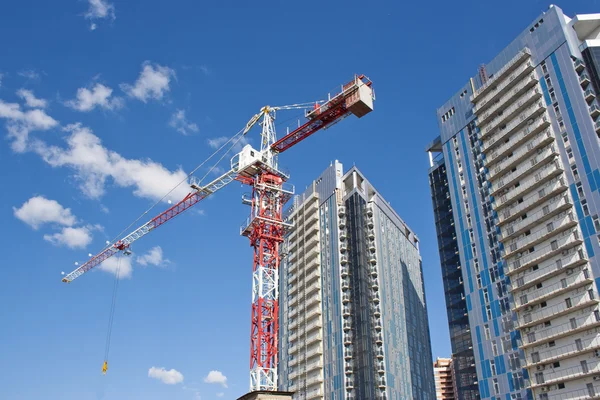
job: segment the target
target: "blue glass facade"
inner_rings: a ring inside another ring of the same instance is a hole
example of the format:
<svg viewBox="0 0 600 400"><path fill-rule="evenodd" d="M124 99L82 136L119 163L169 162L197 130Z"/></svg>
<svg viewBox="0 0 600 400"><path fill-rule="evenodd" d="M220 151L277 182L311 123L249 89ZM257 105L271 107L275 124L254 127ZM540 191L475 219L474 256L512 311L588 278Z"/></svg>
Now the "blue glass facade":
<svg viewBox="0 0 600 400"><path fill-rule="evenodd" d="M297 226L288 233L289 256L282 269L281 297L288 300L283 300L281 309L280 388L296 392L295 398L352 399L431 399L435 398L429 331L418 239L355 167L343 174L341 163L336 162L323 173L304 194L298 196L288 214ZM307 235L304 239L297 238L312 228L306 221L315 200L318 205L318 241L320 273L320 292L316 295L303 297L302 303L309 304L317 295L320 299L322 360L309 355L315 347L295 338L304 333L303 321L312 321L313 309L298 304L297 277L303 264L294 261L313 251L312 246L296 254L301 239L305 243L311 240ZM314 365L322 369L322 393L318 393L319 382ZM298 357L308 360L299 364Z"/></svg>
<svg viewBox="0 0 600 400"><path fill-rule="evenodd" d="M436 210L436 223L444 277L451 276L459 261L465 303L456 302L450 289L452 284L450 280L444 282L454 353L457 347L454 342L461 335L453 326L460 318L452 316L455 306L467 309L480 398L489 399L574 398L594 390L593 381L584 386L589 374L584 371L574 378L554 372L533 376L532 371L542 371L547 367L525 349L533 340L524 341L522 335L528 322L518 318L517 309L522 313L527 300L513 298L512 293L524 283L512 281L510 273L521 264L507 264L513 250L504 248L499 216L497 210L502 204L503 182L490 182L495 172L487 169L486 158L492 145L501 148L498 143L494 144L480 128L488 114L478 112L477 107L493 109L494 105L476 104L473 99L486 90L489 81L502 74L526 48L541 89L545 112L551 122L551 134L557 138L551 150L558 153L557 167L566 171L558 179L566 180L576 213L578 230L583 237L584 257L588 259L594 277L600 277L597 254L600 250L598 242L600 197L600 152L597 116L593 111L595 94L587 91L584 75L589 68L591 89L597 61L594 41L586 41L581 32L593 32L588 22L584 29L573 20L565 16L559 8L553 6L537 17L520 35L483 69L484 73L476 75L437 111L440 133L437 144L427 149L432 153L438 152L444 155L430 168L430 182ZM443 252L451 245L447 236L448 224L454 224L459 260L444 256ZM446 194L452 209L452 222L448 216L441 218L439 207ZM509 157L522 155L513 151L501 162L496 161L499 170L510 163ZM549 376L557 376L555 385L545 385ZM445 194L439 186L446 178L448 183ZM522 180L513 187L529 184L527 180ZM569 364L564 356L559 363ZM546 178L535 175L536 182ZM498 111L497 119L506 118ZM552 323L549 318L545 323L548 328ZM504 125L498 129L512 130ZM581 67L580 60L585 60L585 66ZM529 252L538 250L532 245ZM531 232L524 231L525 238Z"/></svg>

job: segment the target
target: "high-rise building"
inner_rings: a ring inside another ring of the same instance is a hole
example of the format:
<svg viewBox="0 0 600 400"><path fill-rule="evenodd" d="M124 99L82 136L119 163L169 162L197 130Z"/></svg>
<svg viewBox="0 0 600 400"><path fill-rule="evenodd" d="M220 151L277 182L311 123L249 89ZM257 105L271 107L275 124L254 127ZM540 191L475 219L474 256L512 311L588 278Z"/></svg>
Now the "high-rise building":
<svg viewBox="0 0 600 400"><path fill-rule="evenodd" d="M455 394L456 391L454 377L453 362L451 358L438 358L433 363L434 377L436 393L436 400L453 400L458 399Z"/></svg>
<svg viewBox="0 0 600 400"><path fill-rule="evenodd" d="M597 285L600 274L600 194L600 107L596 97L600 95L600 14L567 17L557 6L550 6L489 63L485 65L437 111L441 135L428 148L431 166L429 171L442 264L454 359L462 357L464 343L471 347L480 397L484 399L534 399L546 400L600 398L600 316ZM460 365L456 370L459 399L462 378ZM468 317L468 328L461 320L461 312Z"/></svg>
<svg viewBox="0 0 600 400"><path fill-rule="evenodd" d="M433 399L435 393L431 360L430 341L418 238L355 166L344 174L342 164L336 161L319 176L303 194L295 197L285 219L292 225L285 239L280 284L280 341L279 380L281 389L295 392L294 399Z"/></svg>

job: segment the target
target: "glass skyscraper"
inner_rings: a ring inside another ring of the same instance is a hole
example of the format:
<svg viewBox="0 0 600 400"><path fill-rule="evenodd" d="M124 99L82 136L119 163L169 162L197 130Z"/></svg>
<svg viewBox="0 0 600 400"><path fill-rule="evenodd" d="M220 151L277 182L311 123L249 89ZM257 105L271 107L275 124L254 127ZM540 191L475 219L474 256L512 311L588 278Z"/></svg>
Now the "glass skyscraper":
<svg viewBox="0 0 600 400"><path fill-rule="evenodd" d="M550 400L600 398L600 312L598 308L600 209L600 106L596 98L600 93L600 14L567 17L557 6L550 6L489 63L479 67L478 73L436 111L441 135L429 145L430 167L429 173L450 327L453 355L458 365L456 370L459 398Z"/></svg>
<svg viewBox="0 0 600 400"><path fill-rule="evenodd" d="M287 221L293 224L285 239L280 283L280 346L279 375L280 389L295 392L294 399L434 399L435 395L429 332L418 238L355 166L344 174L342 164L336 161L319 176L303 194L296 197L287 213Z"/></svg>

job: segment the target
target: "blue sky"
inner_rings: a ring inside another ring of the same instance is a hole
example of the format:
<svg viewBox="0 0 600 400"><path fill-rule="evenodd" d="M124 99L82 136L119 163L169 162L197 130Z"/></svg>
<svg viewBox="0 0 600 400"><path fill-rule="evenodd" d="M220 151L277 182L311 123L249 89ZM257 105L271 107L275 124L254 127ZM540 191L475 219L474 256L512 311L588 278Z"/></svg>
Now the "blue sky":
<svg viewBox="0 0 600 400"><path fill-rule="evenodd" d="M451 3L439 1L399 2L373 0L368 7L365 2L304 2L180 1L67 0L56 2L25 0L0 4L0 126L1 208L3 235L1 258L5 280L0 295L0 397L10 399L201 399L236 398L248 390L251 249L237 229L248 213L239 198L247 189L235 184L135 245L129 278L120 281L108 376L100 375L113 280L109 268L90 273L68 286L60 282L61 271L69 272L141 214L175 182L212 153L211 144L236 133L264 104L281 105L320 99L359 72L372 78L377 96L376 111L361 120L353 118L317 134L280 157L280 164L290 170L298 192L335 159L358 166L420 237L434 357L451 354L427 176L426 144L438 134L434 110L475 73L477 64L487 62L549 5L545 2L506 0L498 10L497 3L466 0ZM568 15L600 11L598 0L570 0L559 4ZM278 120L294 124L297 113L281 113ZM253 131L249 142L257 144L258 131Z"/></svg>

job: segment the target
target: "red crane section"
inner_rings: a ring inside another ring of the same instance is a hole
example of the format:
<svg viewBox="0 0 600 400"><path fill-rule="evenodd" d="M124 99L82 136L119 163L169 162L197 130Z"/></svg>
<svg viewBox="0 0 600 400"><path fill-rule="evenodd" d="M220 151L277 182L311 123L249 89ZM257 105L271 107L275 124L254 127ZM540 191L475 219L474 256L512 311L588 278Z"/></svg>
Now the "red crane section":
<svg viewBox="0 0 600 400"><path fill-rule="evenodd" d="M277 153L283 152L313 134L322 129L326 129L351 114L353 114L360 118L373 110L373 103L374 97L372 87L372 83L365 75L359 75L352 81L342 86L342 91L323 104L316 104L313 110L306 115L309 121L280 139L271 146L271 150Z"/></svg>

